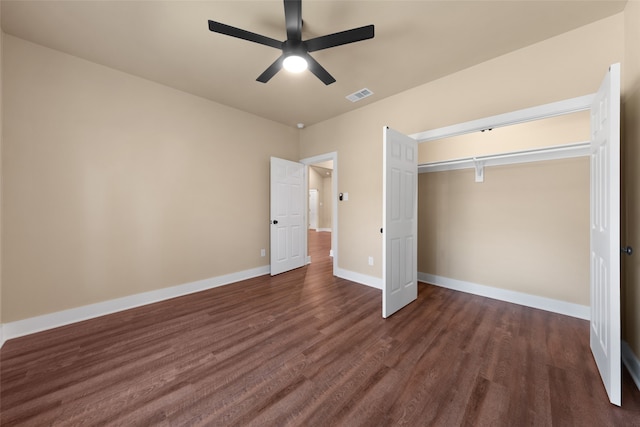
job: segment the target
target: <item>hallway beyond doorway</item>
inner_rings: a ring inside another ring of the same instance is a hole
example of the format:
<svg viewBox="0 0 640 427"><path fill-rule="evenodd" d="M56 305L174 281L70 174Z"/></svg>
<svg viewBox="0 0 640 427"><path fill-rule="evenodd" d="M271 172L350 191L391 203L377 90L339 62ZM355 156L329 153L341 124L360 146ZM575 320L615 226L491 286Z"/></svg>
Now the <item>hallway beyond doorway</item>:
<svg viewBox="0 0 640 427"><path fill-rule="evenodd" d="M330 256L331 242L331 232L308 230L308 254L311 258L311 262L314 264L319 263L325 263L332 264L332 257Z"/></svg>

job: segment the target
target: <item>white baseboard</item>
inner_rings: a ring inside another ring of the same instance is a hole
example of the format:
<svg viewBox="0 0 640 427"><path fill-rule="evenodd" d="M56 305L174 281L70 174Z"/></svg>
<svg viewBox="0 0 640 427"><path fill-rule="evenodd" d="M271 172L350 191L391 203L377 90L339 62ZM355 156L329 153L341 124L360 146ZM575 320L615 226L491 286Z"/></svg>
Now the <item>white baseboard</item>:
<svg viewBox="0 0 640 427"><path fill-rule="evenodd" d="M270 273L270 265L260 267L239 272L156 290L79 307L7 323L2 326L2 338L6 340L58 327L125 310L165 300L217 287L263 275Z"/></svg>
<svg viewBox="0 0 640 427"><path fill-rule="evenodd" d="M626 341L622 341L621 350L622 358L623 362L633 379L638 389L640 390L640 361Z"/></svg>
<svg viewBox="0 0 640 427"><path fill-rule="evenodd" d="M330 228L318 228L317 227L316 232L330 232L333 230Z"/></svg>
<svg viewBox="0 0 640 427"><path fill-rule="evenodd" d="M590 307L586 306L554 299L532 295L520 292L502 289L478 284L425 273L418 272L418 277L419 281L459 291L517 304L544 310L574 317L586 320L590 320Z"/></svg>
<svg viewBox="0 0 640 427"><path fill-rule="evenodd" d="M0 323L0 349L1 349L5 341L3 331L3 324Z"/></svg>
<svg viewBox="0 0 640 427"><path fill-rule="evenodd" d="M382 279L375 277L339 268L337 268L335 272L335 276L342 278L361 284L366 285L378 289L382 289Z"/></svg>

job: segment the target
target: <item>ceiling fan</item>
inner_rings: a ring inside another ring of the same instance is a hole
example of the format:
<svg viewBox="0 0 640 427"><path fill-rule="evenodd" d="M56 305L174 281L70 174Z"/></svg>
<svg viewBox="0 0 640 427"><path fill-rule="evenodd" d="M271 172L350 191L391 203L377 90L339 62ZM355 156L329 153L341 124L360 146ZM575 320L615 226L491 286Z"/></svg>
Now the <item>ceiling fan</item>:
<svg viewBox="0 0 640 427"><path fill-rule="evenodd" d="M283 42L275 39L210 20L208 21L210 31L227 35L282 50L281 56L262 73L256 80L263 83L267 82L284 66L288 71L301 72L308 68L311 72L327 85L336 82L335 78L314 59L309 53L333 47L374 38L374 25L369 25L302 41L302 27L301 0L284 0L284 5L287 39Z"/></svg>

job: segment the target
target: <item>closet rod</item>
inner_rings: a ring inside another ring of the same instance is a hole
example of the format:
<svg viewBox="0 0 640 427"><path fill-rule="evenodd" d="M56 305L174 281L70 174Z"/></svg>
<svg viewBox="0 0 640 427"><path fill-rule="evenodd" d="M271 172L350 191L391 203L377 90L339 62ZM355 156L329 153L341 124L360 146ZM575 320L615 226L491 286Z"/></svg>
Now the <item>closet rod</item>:
<svg viewBox="0 0 640 427"><path fill-rule="evenodd" d="M418 165L418 169L419 173L475 168L479 165L486 166L493 166L543 161L585 156L589 155L590 141L582 142L518 151L448 160L442 161L425 163Z"/></svg>

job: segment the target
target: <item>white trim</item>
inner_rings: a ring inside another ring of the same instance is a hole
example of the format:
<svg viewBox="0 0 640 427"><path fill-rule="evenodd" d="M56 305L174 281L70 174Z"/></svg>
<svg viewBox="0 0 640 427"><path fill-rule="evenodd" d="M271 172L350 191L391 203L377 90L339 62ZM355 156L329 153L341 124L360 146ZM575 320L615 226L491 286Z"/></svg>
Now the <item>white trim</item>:
<svg viewBox="0 0 640 427"><path fill-rule="evenodd" d="M213 288L263 275L269 274L270 268L268 264L261 267L175 286L142 293L52 313L3 324L4 339L6 340L58 327L90 319L125 310Z"/></svg>
<svg viewBox="0 0 640 427"><path fill-rule="evenodd" d="M317 227L316 232L330 232L333 230L330 228L318 228Z"/></svg>
<svg viewBox="0 0 640 427"><path fill-rule="evenodd" d="M640 361L626 341L622 340L621 343L621 350L622 360L624 364L632 377L638 389L640 390Z"/></svg>
<svg viewBox="0 0 640 427"><path fill-rule="evenodd" d="M497 288L450 278L419 272L418 277L419 281L454 290L473 294L503 301L539 309L570 316L586 320L590 320L590 307L568 302L524 293L515 291Z"/></svg>
<svg viewBox="0 0 640 427"><path fill-rule="evenodd" d="M333 199L332 204L332 227L331 246L333 253L333 274L337 276L338 266L338 211L338 152L335 151L302 159L299 162L306 165L305 182L305 187L308 187L308 166L314 164L324 162L330 160L333 162L333 171L331 176L332 182L332 195ZM308 247L308 243L305 247L305 255L307 255ZM308 206L305 204L305 211L308 211ZM308 203L308 198L305 198L307 205Z"/></svg>
<svg viewBox="0 0 640 427"><path fill-rule="evenodd" d="M489 129L517 124L582 111L589 110L596 94L592 94L583 96L542 105L493 116L417 133L409 135L420 143L474 132Z"/></svg>
<svg viewBox="0 0 640 427"><path fill-rule="evenodd" d="M323 154L305 158L300 160L300 164L301 163L309 165L313 164L320 163L330 160L336 160L337 156L337 152L335 151ZM336 167L334 162L333 168L335 172Z"/></svg>
<svg viewBox="0 0 640 427"><path fill-rule="evenodd" d="M436 162L423 163L418 166L418 173L436 172L472 168L492 166L496 166L543 161L589 156L590 154L590 141L582 142L518 151L508 152L499 154L455 159Z"/></svg>
<svg viewBox="0 0 640 427"><path fill-rule="evenodd" d="M382 278L375 277L351 271L339 268L338 269L335 274L335 276L354 282L368 286L378 289L382 290Z"/></svg>
<svg viewBox="0 0 640 427"><path fill-rule="evenodd" d="M3 327L4 325L0 323L0 349L1 349L5 341L3 331Z"/></svg>

